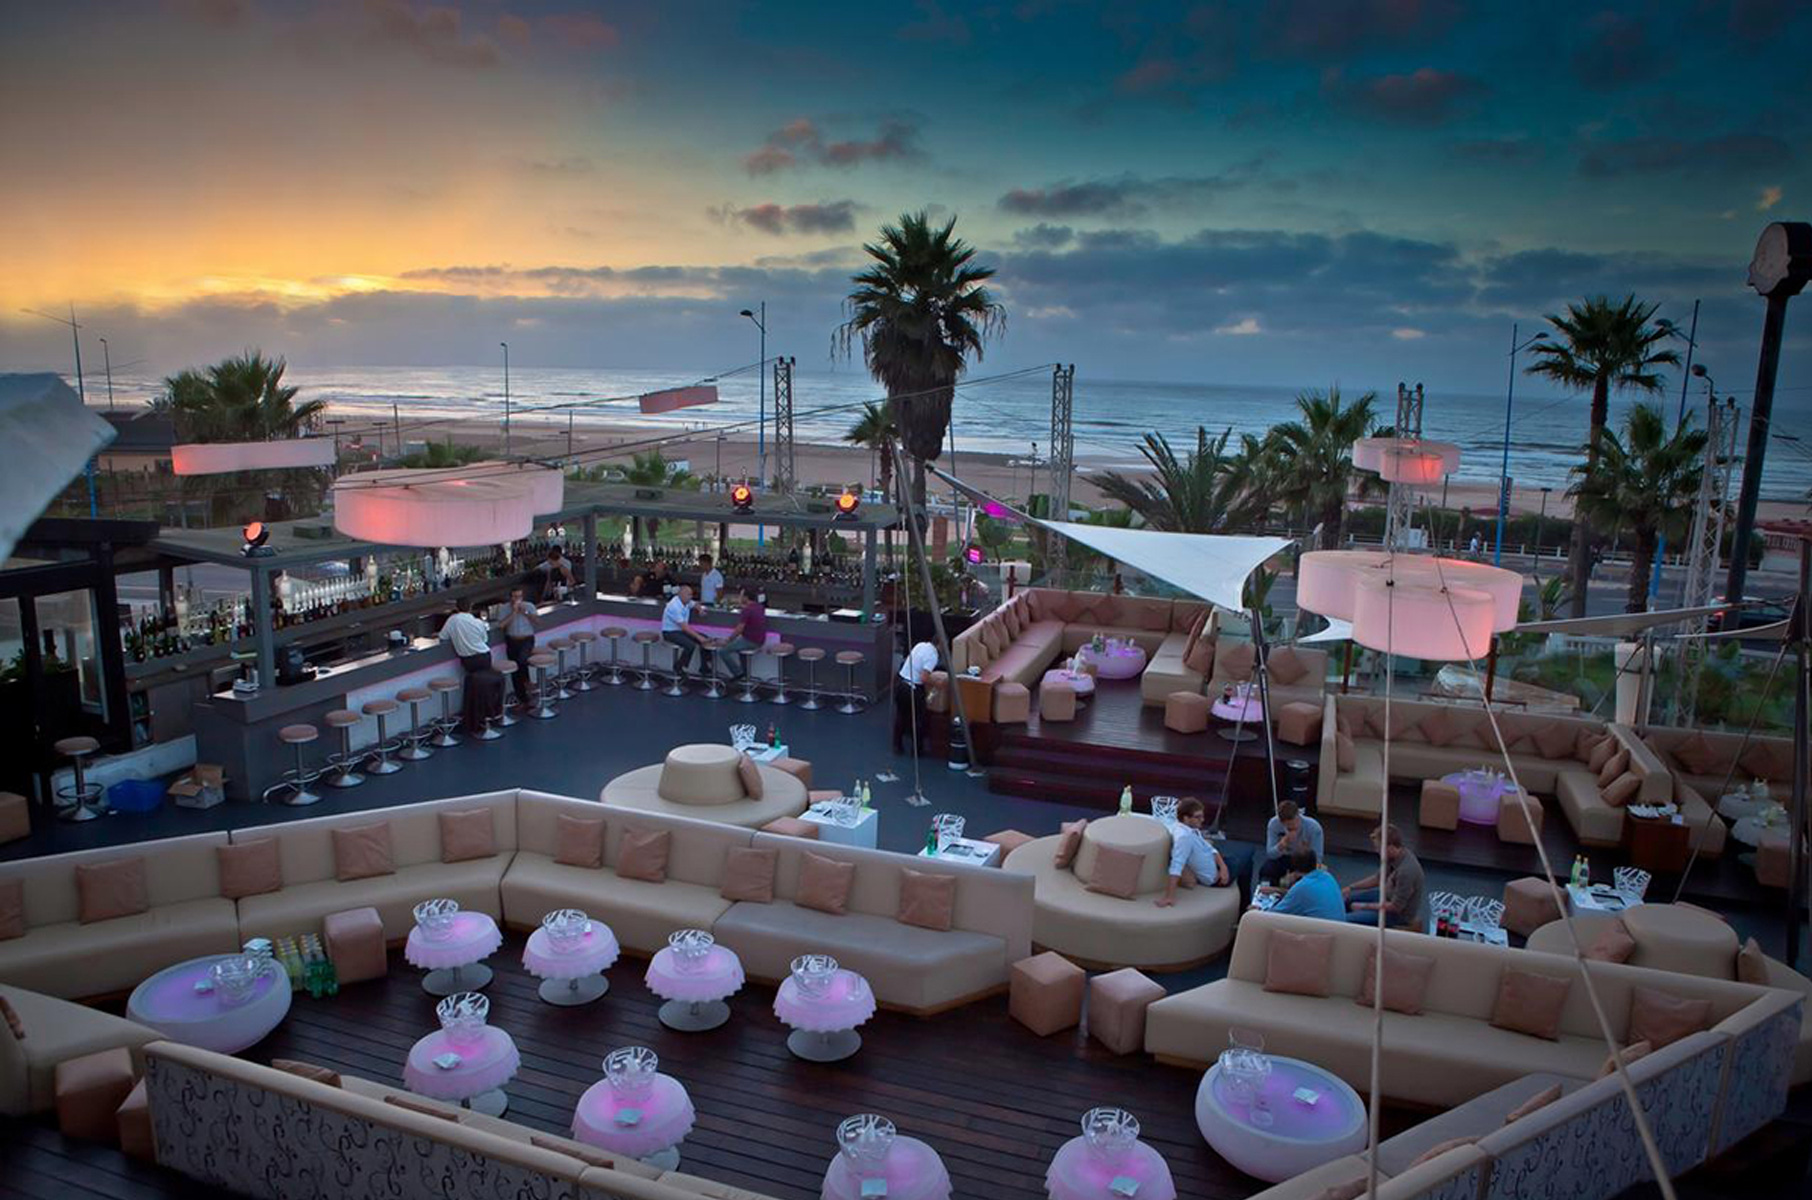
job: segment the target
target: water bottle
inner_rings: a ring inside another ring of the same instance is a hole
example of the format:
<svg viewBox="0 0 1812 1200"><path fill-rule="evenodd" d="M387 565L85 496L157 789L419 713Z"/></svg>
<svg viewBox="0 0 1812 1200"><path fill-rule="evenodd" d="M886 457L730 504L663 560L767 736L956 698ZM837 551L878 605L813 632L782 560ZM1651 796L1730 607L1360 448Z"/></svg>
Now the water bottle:
<svg viewBox="0 0 1812 1200"><path fill-rule="evenodd" d="M1120 795L1119 806L1119 813L1123 815L1131 814L1133 810L1133 791L1131 785L1127 784Z"/></svg>
<svg viewBox="0 0 1812 1200"><path fill-rule="evenodd" d="M928 832L925 849L925 855L929 857L936 857L938 853L938 840L936 824L934 822Z"/></svg>

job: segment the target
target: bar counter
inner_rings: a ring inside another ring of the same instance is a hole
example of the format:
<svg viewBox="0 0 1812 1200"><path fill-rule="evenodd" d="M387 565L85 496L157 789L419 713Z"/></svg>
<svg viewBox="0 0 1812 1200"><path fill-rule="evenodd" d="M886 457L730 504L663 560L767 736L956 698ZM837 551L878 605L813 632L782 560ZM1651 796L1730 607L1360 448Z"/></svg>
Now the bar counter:
<svg viewBox="0 0 1812 1200"><path fill-rule="evenodd" d="M282 687L268 681L255 693L237 694L227 687L195 703L191 712L199 761L225 767L229 801L255 801L293 765L293 752L276 737L282 726L304 722L320 729L320 739L306 748L305 760L317 765L339 747L339 734L325 725L326 712L343 708L358 712L364 704L443 677L464 679L451 647L435 638L418 637L401 644L318 669L313 678ZM833 664L837 651L859 650L867 657L857 680L872 702L885 701L893 651L892 627L886 622L847 621L769 609L769 643L783 640L801 648L815 645L827 653L816 674L821 688L841 688L845 670ZM536 645L582 630L599 631L617 625L631 632L658 628L663 601L601 595L596 600L541 605L537 611ZM737 621L734 610L712 608L695 625L727 634ZM377 740L377 719L369 716L350 729L354 749L372 746ZM662 670L672 665L673 649L662 642L651 647L651 663ZM640 664L640 648L625 637L617 649L624 664ZM407 704L387 721L391 738L409 727ZM590 648L590 662L608 662L611 643L601 636ZM423 720L441 715L439 695L421 705ZM772 678L777 659L757 660L757 678ZM503 635L492 631L492 658L504 661ZM805 674L794 664L787 675L790 688ZM577 652L568 651L568 667L577 665ZM462 694L452 693L456 711Z"/></svg>

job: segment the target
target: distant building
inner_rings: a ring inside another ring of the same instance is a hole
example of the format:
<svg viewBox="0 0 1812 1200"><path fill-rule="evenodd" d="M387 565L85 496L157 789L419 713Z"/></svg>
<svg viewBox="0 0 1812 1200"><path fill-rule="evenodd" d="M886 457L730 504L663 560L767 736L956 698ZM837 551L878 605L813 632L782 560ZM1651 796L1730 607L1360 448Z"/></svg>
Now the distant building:
<svg viewBox="0 0 1812 1200"><path fill-rule="evenodd" d="M98 413L116 430L116 439L97 457L97 469L103 472L136 473L170 475L172 470L172 449L176 439L173 417L147 409L133 409Z"/></svg>

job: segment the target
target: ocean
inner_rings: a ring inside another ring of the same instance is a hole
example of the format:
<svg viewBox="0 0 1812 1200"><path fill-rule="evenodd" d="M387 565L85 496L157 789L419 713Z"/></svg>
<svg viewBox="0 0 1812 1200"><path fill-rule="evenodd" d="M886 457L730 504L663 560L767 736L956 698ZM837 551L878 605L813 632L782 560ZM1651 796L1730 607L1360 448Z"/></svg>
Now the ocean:
<svg viewBox="0 0 1812 1200"><path fill-rule="evenodd" d="M1138 443L1148 430L1166 434L1179 454L1193 444L1195 426L1259 435L1296 415L1297 389L1271 386L1097 380L1077 371L1072 415L1076 457L1098 465L1141 466ZM718 378L719 404L643 418L632 399L640 393L701 382L700 377L679 372L521 367L510 372L512 421L566 423L569 408L576 426L604 422L662 429L706 430L744 423L752 433L758 410L757 377L751 369ZM336 411L372 417L397 413L412 436L433 437L433 419L503 417L503 377L498 367L353 367L328 369L291 367L287 377L308 398L326 398ZM984 367L959 388L954 415L954 450L1027 455L1048 455L1052 375L1048 366L1016 374ZM1532 380L1520 380L1512 414L1509 472L1516 486L1564 488L1583 441L1589 396L1556 396ZM1426 392L1423 435L1462 446L1461 480L1484 481L1498 478L1504 431L1504 396ZM801 442L837 443L859 414L862 402L880 399L879 388L860 371L795 371L795 431ZM1762 492L1765 499L1796 500L1812 489L1812 390L1778 392L1773 424L1807 439L1798 445L1778 438L1770 445ZM156 390L156 380L115 380L120 396L143 399ZM1395 418L1395 385L1378 393L1377 412L1384 423ZM1702 414L1703 388L1695 388L1688 402ZM1668 413L1675 411L1680 395L1675 390L1662 399ZM1613 396L1612 419L1631 401ZM1741 454L1747 434L1747 412L1737 448ZM1348 402L1364 389L1345 388Z"/></svg>

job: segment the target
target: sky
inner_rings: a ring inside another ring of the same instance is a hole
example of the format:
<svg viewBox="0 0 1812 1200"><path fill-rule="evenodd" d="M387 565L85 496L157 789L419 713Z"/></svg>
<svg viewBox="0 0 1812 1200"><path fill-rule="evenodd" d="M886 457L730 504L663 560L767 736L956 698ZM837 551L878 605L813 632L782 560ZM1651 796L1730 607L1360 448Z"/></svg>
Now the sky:
<svg viewBox="0 0 1812 1200"><path fill-rule="evenodd" d="M1268 3L839 3L324 0L172 0L40 4L0 3L0 370L69 369L69 331L23 309L78 313L86 338L107 337L113 361L162 374L256 345L299 366L489 364L505 339L518 365L712 370L754 358L753 331L737 310L766 301L771 350L824 369L862 242L908 209L951 218L989 266L1009 319L986 370L1067 360L1094 377L1304 386L1409 379L1472 393L1502 389L1511 334L1584 294L1634 292L1685 326L1701 299L1699 356L1727 390L1752 388L1762 306L1744 272L1763 226L1812 214L1812 7L1783 0L1679 0L1657 3L1272 0ZM1812 299L1790 309L1782 387L1812 387Z"/></svg>

